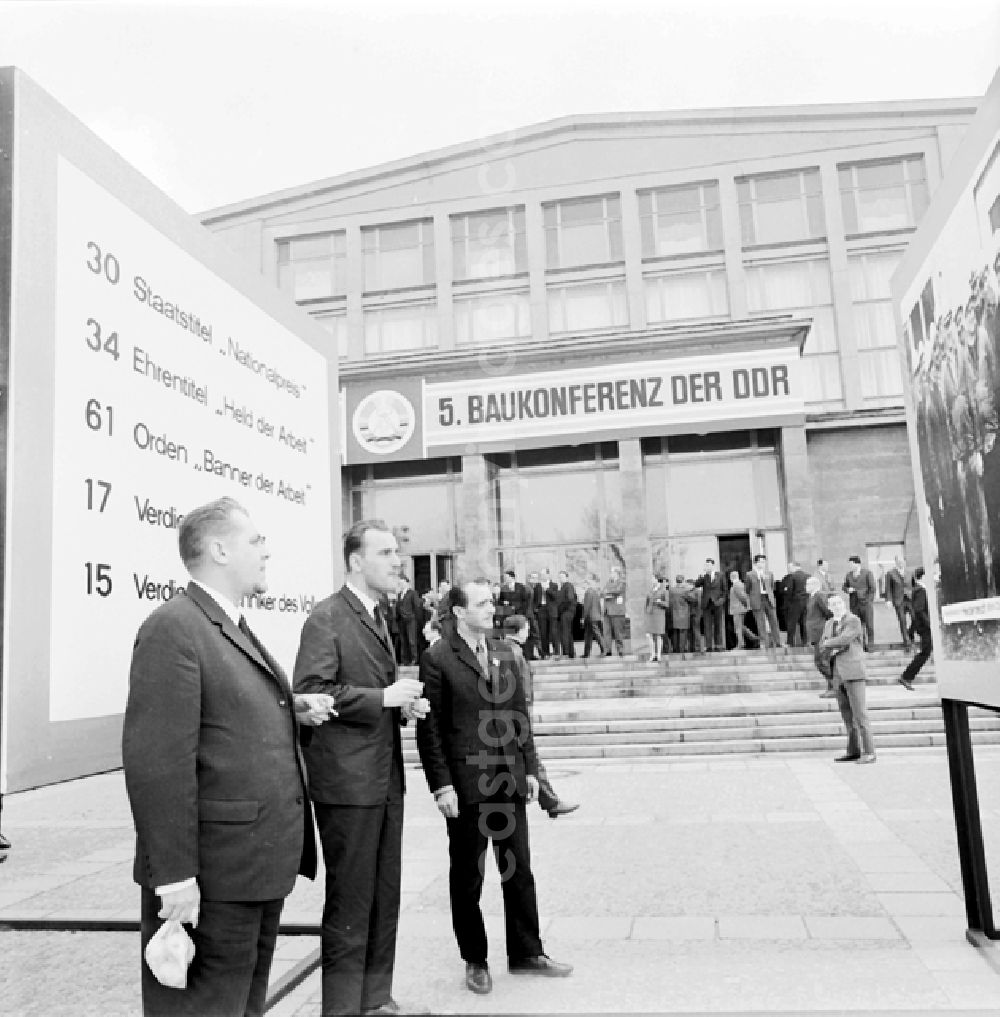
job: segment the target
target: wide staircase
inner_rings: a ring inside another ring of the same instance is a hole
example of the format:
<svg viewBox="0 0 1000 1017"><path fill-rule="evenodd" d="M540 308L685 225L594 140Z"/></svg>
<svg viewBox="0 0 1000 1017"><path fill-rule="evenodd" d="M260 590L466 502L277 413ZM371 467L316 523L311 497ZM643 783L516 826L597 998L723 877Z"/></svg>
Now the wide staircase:
<svg viewBox="0 0 1000 1017"><path fill-rule="evenodd" d="M535 663L535 741L542 759L619 758L822 750L843 751L845 738L836 699L819 698L826 685L814 668L811 650L783 648L769 653L761 650L701 655L669 655L658 664L633 658L565 659ZM944 745L944 732L932 660L925 665L912 692L896 683L909 657L898 648L879 648L866 655L868 704L876 748ZM1000 715L970 707L970 723L975 744L1000 744ZM418 762L412 730L404 730L404 754L408 763Z"/></svg>

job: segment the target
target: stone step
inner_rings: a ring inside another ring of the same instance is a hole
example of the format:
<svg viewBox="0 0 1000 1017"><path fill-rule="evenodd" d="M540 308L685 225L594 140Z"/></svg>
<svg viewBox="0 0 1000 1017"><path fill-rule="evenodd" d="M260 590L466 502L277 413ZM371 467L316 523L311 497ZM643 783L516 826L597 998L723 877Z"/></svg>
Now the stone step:
<svg viewBox="0 0 1000 1017"><path fill-rule="evenodd" d="M537 703L545 702L615 698L705 695L822 691L825 686L823 679L814 672L811 677L752 680L743 678L726 682L710 681L695 682L660 679L607 683L580 683L559 688L539 687L535 689L534 698ZM887 676L877 676L868 680L868 687L885 687L897 684L898 673ZM921 674L917 685L932 684L931 677Z"/></svg>

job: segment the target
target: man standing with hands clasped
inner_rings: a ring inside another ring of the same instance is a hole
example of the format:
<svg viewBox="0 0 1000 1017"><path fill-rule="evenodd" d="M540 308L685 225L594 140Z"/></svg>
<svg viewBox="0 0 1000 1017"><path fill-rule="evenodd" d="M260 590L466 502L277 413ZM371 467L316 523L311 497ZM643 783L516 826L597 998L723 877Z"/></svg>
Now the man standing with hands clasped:
<svg viewBox="0 0 1000 1017"><path fill-rule="evenodd" d="M345 583L339 591L316 605L303 626L294 672L296 691L328 693L336 697L338 716L315 732L304 749L327 873L322 928L322 1014L397 1014L402 1012L391 995L399 907L404 781L399 724L424 715L427 706L419 680L398 677L387 627L378 604L380 595L396 588L400 563L395 537L381 520L357 522L344 536Z"/></svg>
<svg viewBox="0 0 1000 1017"><path fill-rule="evenodd" d="M450 595L457 628L422 654L420 671L431 709L417 726L417 742L423 769L439 810L446 820L450 854L449 883L452 921L461 956L466 963L466 987L476 994L486 994L493 988L487 961L488 945L480 904L487 846L491 839L502 883L509 972L563 978L571 973L572 966L554 961L545 954L540 940L535 881L532 873L526 805L538 795L538 765L523 688L511 653L498 642L487 638L493 632L493 607L488 579L477 579L456 585Z"/></svg>
<svg viewBox="0 0 1000 1017"><path fill-rule="evenodd" d="M295 722L317 726L336 713L331 695L293 695L286 675L247 626L239 605L243 599L266 591L267 552L263 538L239 503L228 497L188 511L179 528L179 554L192 579L185 589L154 611L141 626L134 643L123 729L123 770L137 835L134 877L141 887L141 939L143 950L165 919L189 923L195 950L184 989L161 986L146 963L142 964L142 1002L145 1016L254 1017L263 1014L268 979L283 903L298 875L315 876L316 851Z"/></svg>

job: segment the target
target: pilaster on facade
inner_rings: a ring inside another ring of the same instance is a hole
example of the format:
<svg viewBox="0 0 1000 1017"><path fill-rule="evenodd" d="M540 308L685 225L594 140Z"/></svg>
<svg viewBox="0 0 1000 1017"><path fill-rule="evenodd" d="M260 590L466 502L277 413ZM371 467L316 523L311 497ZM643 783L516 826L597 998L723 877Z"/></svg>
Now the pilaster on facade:
<svg viewBox="0 0 1000 1017"><path fill-rule="evenodd" d="M748 317L748 306L745 271L743 264L738 196L734 176L730 173L719 172L718 176L723 237L724 241L724 258L728 291L729 316L739 321Z"/></svg>
<svg viewBox="0 0 1000 1017"><path fill-rule="evenodd" d="M638 197L635 188L622 187L620 193L625 269L625 284L630 328L634 330L644 329L647 325L644 283L642 272L642 243Z"/></svg>
<svg viewBox="0 0 1000 1017"><path fill-rule="evenodd" d="M453 258L449 217L446 211L434 212L433 221L438 347L442 349L455 349L455 337L452 282L453 274Z"/></svg>
<svg viewBox="0 0 1000 1017"><path fill-rule="evenodd" d="M645 510L644 480L641 441L636 438L619 440L618 449L623 515L623 553L625 561L626 605L630 624L632 645L631 652L635 652L641 645L646 632L645 613L645 601L651 582L652 545L648 533Z"/></svg>
<svg viewBox="0 0 1000 1017"><path fill-rule="evenodd" d="M781 428L781 451L784 480L786 517L790 558L802 565L815 560L817 556L817 532L812 487L809 474L807 445L805 428L799 425Z"/></svg>
<svg viewBox="0 0 1000 1017"><path fill-rule="evenodd" d="M840 194L839 174L835 159L823 159L820 168L824 213L828 242L832 305L839 350L844 402L848 411L857 411L863 408L860 361L855 328L849 264Z"/></svg>
<svg viewBox="0 0 1000 1017"><path fill-rule="evenodd" d="M546 263L546 253L543 212L539 201L528 201L525 208L525 236L529 282L529 297L532 335L535 342L541 344L549 339L548 310L545 269Z"/></svg>
<svg viewBox="0 0 1000 1017"><path fill-rule="evenodd" d="M461 514L459 522L462 532L464 550L456 556L457 577L492 576L496 570L496 564L491 553L492 521L490 517L493 501L487 463L485 457L478 452L462 455L461 498Z"/></svg>
<svg viewBox="0 0 1000 1017"><path fill-rule="evenodd" d="M366 352L365 347L364 313L363 304L364 276L364 262L362 232L359 224L353 223L346 226L345 239L347 261L346 296L346 322L348 338L347 344L348 360L353 361L363 360Z"/></svg>

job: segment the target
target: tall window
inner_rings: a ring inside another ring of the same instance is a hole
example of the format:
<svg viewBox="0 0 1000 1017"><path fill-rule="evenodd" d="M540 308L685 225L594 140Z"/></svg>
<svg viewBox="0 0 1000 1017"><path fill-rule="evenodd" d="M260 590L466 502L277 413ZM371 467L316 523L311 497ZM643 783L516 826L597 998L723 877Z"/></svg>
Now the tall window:
<svg viewBox="0 0 1000 1017"><path fill-rule="evenodd" d="M432 303L414 303L400 306L369 308L364 311L365 351L369 355L389 354L437 346L437 316L436 305Z"/></svg>
<svg viewBox="0 0 1000 1017"><path fill-rule="evenodd" d="M644 281L645 288L647 320L651 323L656 322L718 317L728 315L728 299L725 272L720 269L666 274L646 277Z"/></svg>
<svg viewBox="0 0 1000 1017"><path fill-rule="evenodd" d="M748 266L746 270L748 306L751 313L783 312L788 313L798 312L814 320L803 351L806 385L806 402L812 404L838 404L843 398L837 335L834 322L829 265L826 260L807 260Z"/></svg>
<svg viewBox="0 0 1000 1017"><path fill-rule="evenodd" d="M299 238L278 242L278 283L281 288L290 292L296 301L326 298L345 295L347 268L345 231L339 231L322 235Z"/></svg>
<svg viewBox="0 0 1000 1017"><path fill-rule="evenodd" d="M841 166L839 170L841 197L845 228L847 235L917 227L928 205L928 190L922 156L912 156L900 160L863 163Z"/></svg>
<svg viewBox="0 0 1000 1017"><path fill-rule="evenodd" d="M479 212L450 218L455 280L491 278L525 272L527 268L524 207Z"/></svg>
<svg viewBox="0 0 1000 1017"><path fill-rule="evenodd" d="M456 339L460 343L473 343L531 337L531 325L529 299L527 291L498 291L485 294L463 297L456 296L453 303Z"/></svg>
<svg viewBox="0 0 1000 1017"><path fill-rule="evenodd" d="M902 256L896 252L862 254L848 259L854 322L859 352L862 396L867 400L877 400L898 403L902 397L903 387L890 289L890 280Z"/></svg>
<svg viewBox="0 0 1000 1017"><path fill-rule="evenodd" d="M819 169L806 169L786 173L740 178L737 182L741 222L742 241L745 246L808 240L825 236L825 226Z"/></svg>
<svg viewBox="0 0 1000 1017"><path fill-rule="evenodd" d="M362 231L364 256L365 288L366 292L390 290L432 285L435 279L433 236L433 220L367 228Z"/></svg>
<svg viewBox="0 0 1000 1017"><path fill-rule="evenodd" d="M624 258L623 249L620 200L616 195L550 203L543 206L547 253L547 268L552 269L620 261Z"/></svg>
<svg viewBox="0 0 1000 1017"><path fill-rule="evenodd" d="M710 182L640 192L638 197L642 238L642 258L651 258L721 249L723 245L718 183Z"/></svg>
<svg viewBox="0 0 1000 1017"><path fill-rule="evenodd" d="M619 280L561 287L548 287L549 331L554 334L565 332L594 330L604 328L628 326L628 313L624 281Z"/></svg>

